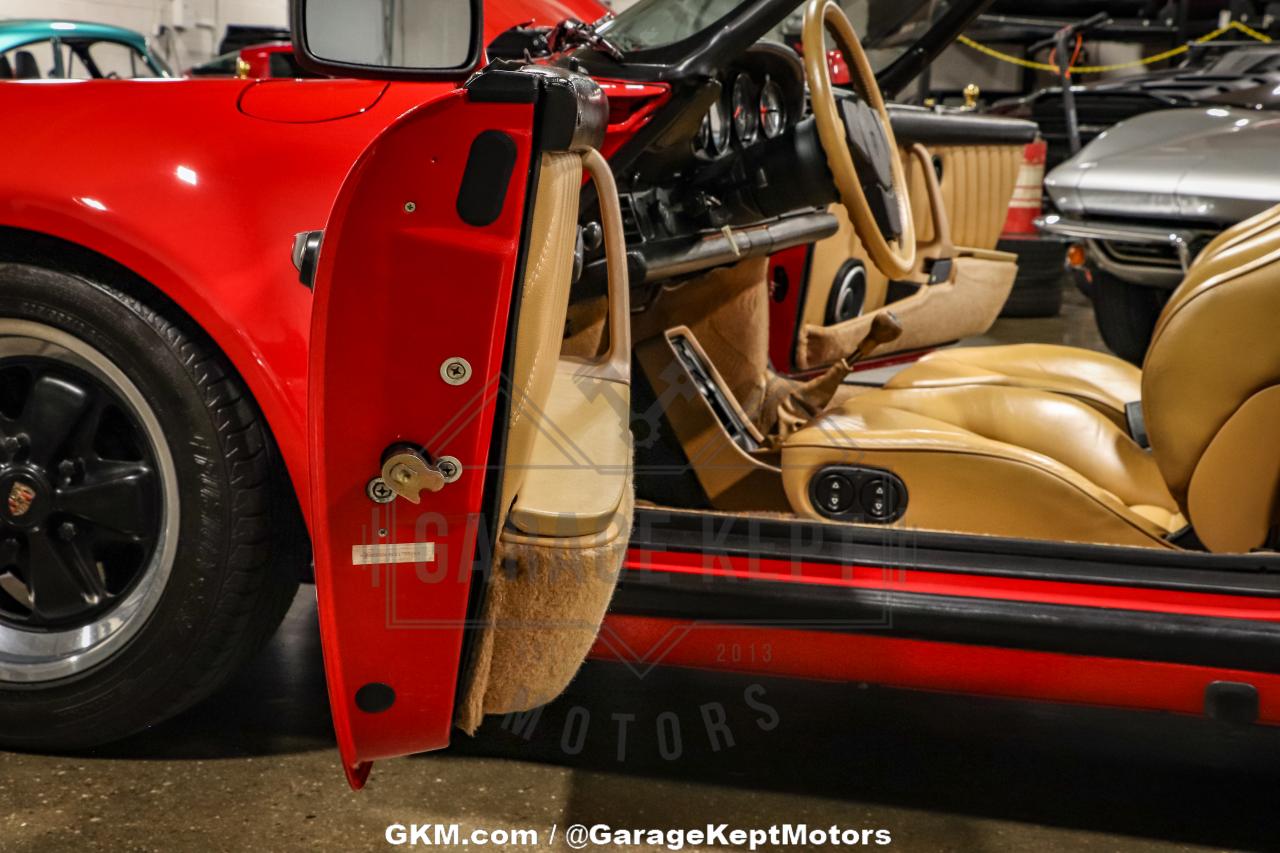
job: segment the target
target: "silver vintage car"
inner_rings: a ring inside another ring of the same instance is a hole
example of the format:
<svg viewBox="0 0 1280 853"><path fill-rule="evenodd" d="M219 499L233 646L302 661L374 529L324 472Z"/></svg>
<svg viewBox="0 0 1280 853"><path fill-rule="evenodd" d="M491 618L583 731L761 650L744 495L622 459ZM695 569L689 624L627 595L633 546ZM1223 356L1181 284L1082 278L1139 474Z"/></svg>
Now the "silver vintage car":
<svg viewBox="0 0 1280 853"><path fill-rule="evenodd" d="M1045 186L1056 213L1044 218L1041 228L1081 244L1086 249L1075 270L1079 284L1093 301L1100 331L1108 346L1124 358L1139 363L1146 351L1159 311L1201 248L1223 229L1280 201L1280 115L1274 112L1215 106L1150 112L1121 123L1108 130L1047 176Z"/></svg>

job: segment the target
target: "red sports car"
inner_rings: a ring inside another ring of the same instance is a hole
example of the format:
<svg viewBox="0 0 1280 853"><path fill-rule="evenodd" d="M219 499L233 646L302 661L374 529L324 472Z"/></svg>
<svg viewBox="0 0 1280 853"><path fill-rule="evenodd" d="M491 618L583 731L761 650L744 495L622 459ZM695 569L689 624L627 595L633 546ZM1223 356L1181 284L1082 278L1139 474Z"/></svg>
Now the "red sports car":
<svg viewBox="0 0 1280 853"><path fill-rule="evenodd" d="M272 634L313 554L326 666L344 768L358 786L374 760L439 747L489 714L533 708L559 694L585 657L1181 712L1246 723L1280 723L1277 514L1280 347L1274 334L1280 213L1242 223L1207 248L1166 310L1143 371L1103 355L1051 345L927 350L986 330L1002 307L1016 272L1012 257L994 250L1031 124L887 106L985 4L871 1L855 29L836 0L808 0L803 11L803 59L773 40L796 0L644 0L612 19L536 33L546 50L485 65L479 2L458 0L388 21L344 0L294 0L295 44L304 66L339 79L0 86L0 104L25 121L0 167L0 699L0 743L21 748L71 748L121 737L180 711L213 690ZM852 71L849 90L832 87L826 35ZM907 26L916 34L894 50L876 40Z"/></svg>

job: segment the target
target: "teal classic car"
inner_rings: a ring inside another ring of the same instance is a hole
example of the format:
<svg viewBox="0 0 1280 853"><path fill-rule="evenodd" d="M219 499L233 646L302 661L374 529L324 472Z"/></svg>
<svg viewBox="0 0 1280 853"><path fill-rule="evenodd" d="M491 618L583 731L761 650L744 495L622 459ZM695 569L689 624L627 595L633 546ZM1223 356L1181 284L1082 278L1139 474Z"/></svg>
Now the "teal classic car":
<svg viewBox="0 0 1280 853"><path fill-rule="evenodd" d="M0 20L0 80L133 78L173 76L166 64L151 50L146 37L136 31L103 24L58 20Z"/></svg>

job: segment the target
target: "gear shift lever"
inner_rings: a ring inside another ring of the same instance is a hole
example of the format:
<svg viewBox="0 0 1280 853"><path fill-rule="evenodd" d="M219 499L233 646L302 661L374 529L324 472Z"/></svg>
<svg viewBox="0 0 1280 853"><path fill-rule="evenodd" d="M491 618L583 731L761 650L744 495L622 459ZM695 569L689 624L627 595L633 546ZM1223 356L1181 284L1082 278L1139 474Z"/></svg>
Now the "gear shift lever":
<svg viewBox="0 0 1280 853"><path fill-rule="evenodd" d="M897 340L903 332L903 327L895 314L891 311L883 311L876 315L867 334L857 347L852 355L841 360L840 364L845 365L847 374L854 364L867 358L880 346Z"/></svg>
<svg viewBox="0 0 1280 853"><path fill-rule="evenodd" d="M895 341L901 336L903 329L896 315L889 311L881 311L875 315L865 336L852 353L832 365L825 373L791 391L778 407L778 418L772 442L778 447L791 434L811 419L827 408L854 365L870 356L880 346Z"/></svg>

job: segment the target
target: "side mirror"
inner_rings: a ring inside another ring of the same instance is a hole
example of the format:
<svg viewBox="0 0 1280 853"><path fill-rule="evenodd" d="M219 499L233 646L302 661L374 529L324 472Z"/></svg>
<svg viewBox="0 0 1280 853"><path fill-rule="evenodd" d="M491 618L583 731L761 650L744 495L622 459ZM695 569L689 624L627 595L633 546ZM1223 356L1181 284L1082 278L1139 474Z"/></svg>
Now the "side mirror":
<svg viewBox="0 0 1280 853"><path fill-rule="evenodd" d="M292 0L291 11L294 49L299 63L309 70L326 76L389 80L463 80L482 62L483 0Z"/></svg>

